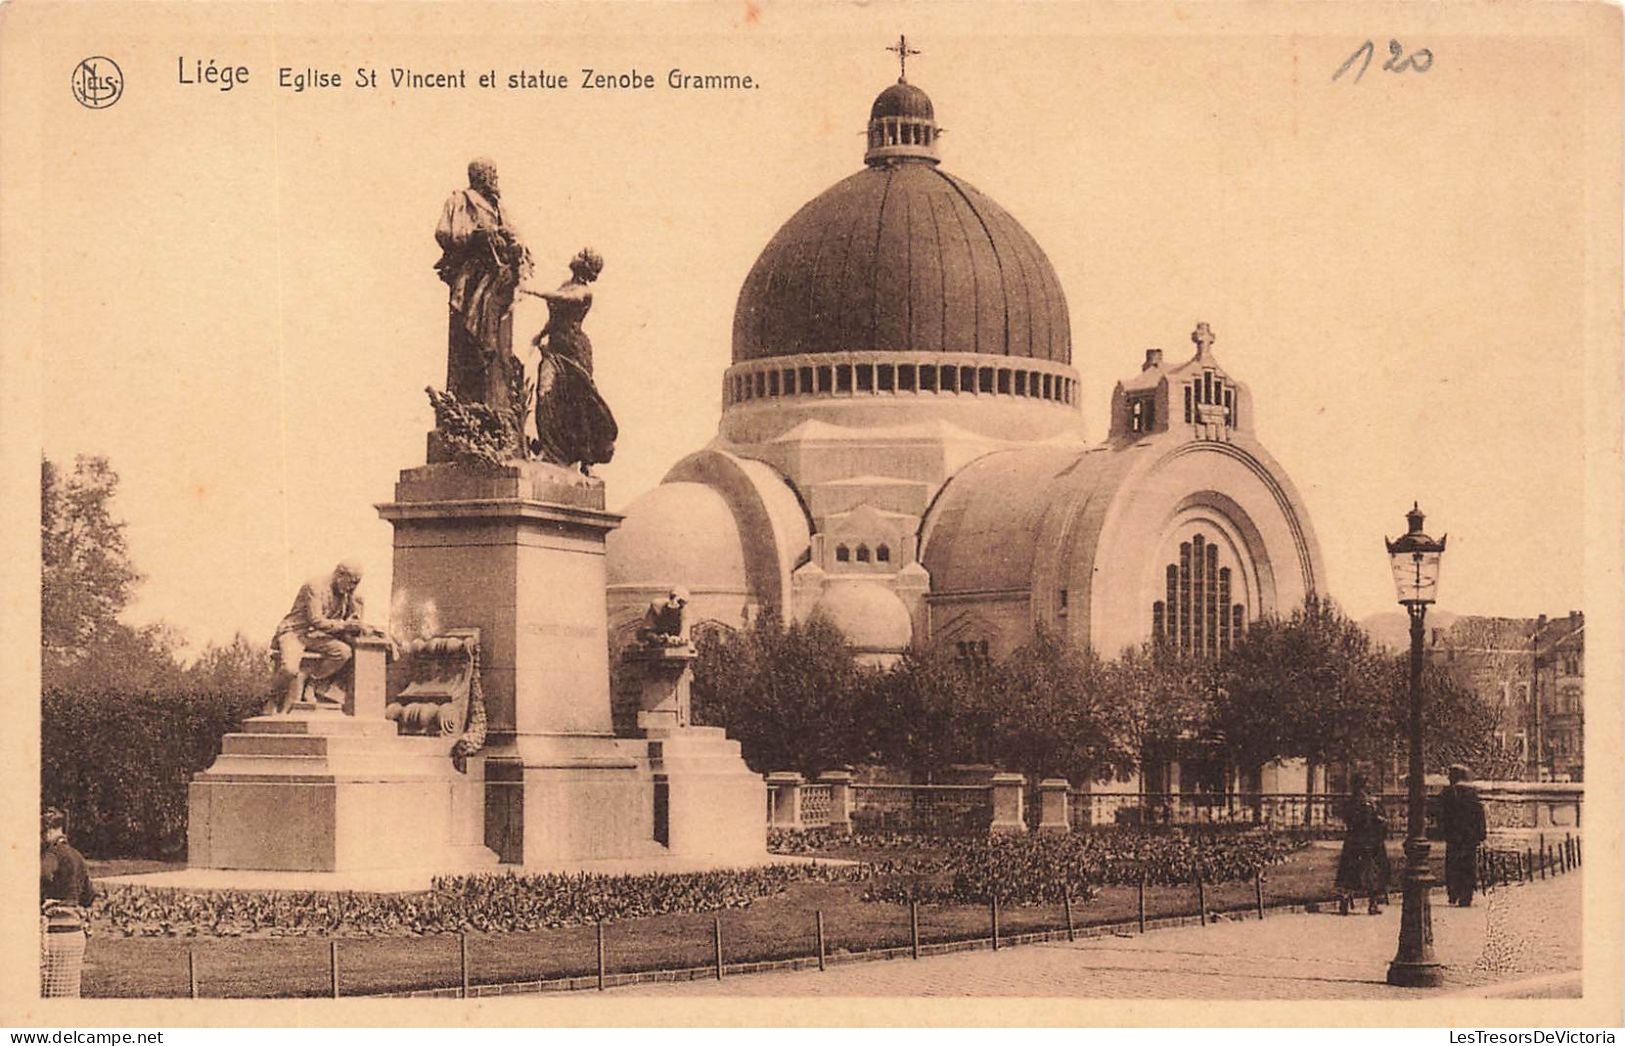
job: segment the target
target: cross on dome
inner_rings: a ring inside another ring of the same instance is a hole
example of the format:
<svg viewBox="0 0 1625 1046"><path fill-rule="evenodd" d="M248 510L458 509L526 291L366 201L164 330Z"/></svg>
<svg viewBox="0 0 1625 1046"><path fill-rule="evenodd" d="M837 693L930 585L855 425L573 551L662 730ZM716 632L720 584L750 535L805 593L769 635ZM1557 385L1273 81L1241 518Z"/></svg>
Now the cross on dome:
<svg viewBox="0 0 1625 1046"><path fill-rule="evenodd" d="M1212 345L1216 339L1208 323L1204 321L1198 323L1191 336L1191 340L1197 345L1199 358L1205 358Z"/></svg>
<svg viewBox="0 0 1625 1046"><path fill-rule="evenodd" d="M906 60L908 56L922 54L919 50L913 49L908 46L905 35L900 34L897 44L885 48L898 55L900 66L899 82L906 82Z"/></svg>

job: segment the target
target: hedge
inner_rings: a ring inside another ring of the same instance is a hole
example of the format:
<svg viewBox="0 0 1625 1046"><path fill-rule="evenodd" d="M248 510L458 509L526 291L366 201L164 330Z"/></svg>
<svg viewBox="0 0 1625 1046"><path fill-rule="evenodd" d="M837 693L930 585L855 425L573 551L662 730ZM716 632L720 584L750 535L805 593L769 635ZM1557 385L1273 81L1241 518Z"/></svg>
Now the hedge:
<svg viewBox="0 0 1625 1046"><path fill-rule="evenodd" d="M186 850L187 786L193 774L207 768L219 753L223 737L260 709L264 697L222 693L148 694L46 691L41 698L41 804L65 809L72 843L89 856L176 859Z"/></svg>

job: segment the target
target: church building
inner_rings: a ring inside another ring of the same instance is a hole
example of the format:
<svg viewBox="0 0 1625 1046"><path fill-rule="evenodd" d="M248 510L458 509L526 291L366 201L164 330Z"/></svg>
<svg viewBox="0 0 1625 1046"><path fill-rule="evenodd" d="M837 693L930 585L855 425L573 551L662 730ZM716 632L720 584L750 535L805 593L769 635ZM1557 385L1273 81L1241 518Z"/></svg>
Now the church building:
<svg viewBox="0 0 1625 1046"><path fill-rule="evenodd" d="M1039 242L989 196L942 168L933 105L924 91L900 78L872 103L863 168L810 201L788 220L762 251L739 293L716 439L673 464L660 486L631 503L607 550L612 643L626 643L649 602L679 584L689 591L694 620L737 628L769 609L786 621L827 614L869 664L892 663L909 647L943 643L964 658L1000 658L1045 631L1110 658L1156 635L1182 650L1217 656L1262 615L1289 611L1324 583L1323 564L1307 511L1291 481L1255 436L1255 405L1247 386L1224 370L1207 323L1196 324L1190 357L1169 359L1156 348L1111 393L1109 434L1102 444L1085 441L1082 409L1094 401L1076 374L1066 295Z"/></svg>

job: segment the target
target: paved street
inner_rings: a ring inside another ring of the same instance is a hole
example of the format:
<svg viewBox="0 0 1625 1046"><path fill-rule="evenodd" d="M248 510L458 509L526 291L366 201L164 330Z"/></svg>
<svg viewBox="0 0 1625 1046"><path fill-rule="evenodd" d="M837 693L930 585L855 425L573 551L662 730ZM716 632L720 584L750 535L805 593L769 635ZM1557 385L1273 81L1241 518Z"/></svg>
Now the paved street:
<svg viewBox="0 0 1625 1046"><path fill-rule="evenodd" d="M1304 999L1394 998L1396 992L1428 995L1579 970L1581 875L1572 875L1496 891L1466 910L1445 905L1440 890L1433 910L1437 956L1447 967L1448 987L1434 991L1393 989L1383 982L1387 964L1393 955L1398 932L1399 900L1381 916L1320 914L1279 915L1260 921L1230 921L1115 938L1021 946L997 952L979 951L932 957L832 965L827 971L779 972L673 984L646 984L613 989L623 994L658 996L891 996L1060 996L1125 998ZM1541 990L1548 995L1579 995L1559 978L1549 978Z"/></svg>

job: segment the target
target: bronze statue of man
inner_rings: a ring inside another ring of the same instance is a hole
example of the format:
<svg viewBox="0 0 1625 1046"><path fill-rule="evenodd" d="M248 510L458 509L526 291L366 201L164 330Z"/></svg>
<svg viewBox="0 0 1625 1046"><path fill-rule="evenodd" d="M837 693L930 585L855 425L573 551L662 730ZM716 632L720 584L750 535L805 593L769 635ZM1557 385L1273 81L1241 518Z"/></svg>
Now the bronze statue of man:
<svg viewBox="0 0 1625 1046"><path fill-rule="evenodd" d="M339 563L330 574L309 580L301 587L288 614L280 621L270 645L277 669L269 711L286 715L302 698L307 682L323 682L334 678L350 665L353 655L352 641L357 635L382 634L362 621L363 602L356 592L363 571L352 560ZM306 656L314 656L316 662L307 668L303 663Z"/></svg>
<svg viewBox="0 0 1625 1046"><path fill-rule="evenodd" d="M468 164L468 187L452 193L445 203L435 235L443 253L435 268L449 289L449 315L447 392L462 401L483 403L497 411L507 409L510 396L510 368L517 363L512 351L512 306L515 290L531 271L531 255L505 220L501 208L497 172L489 160L477 159Z"/></svg>

